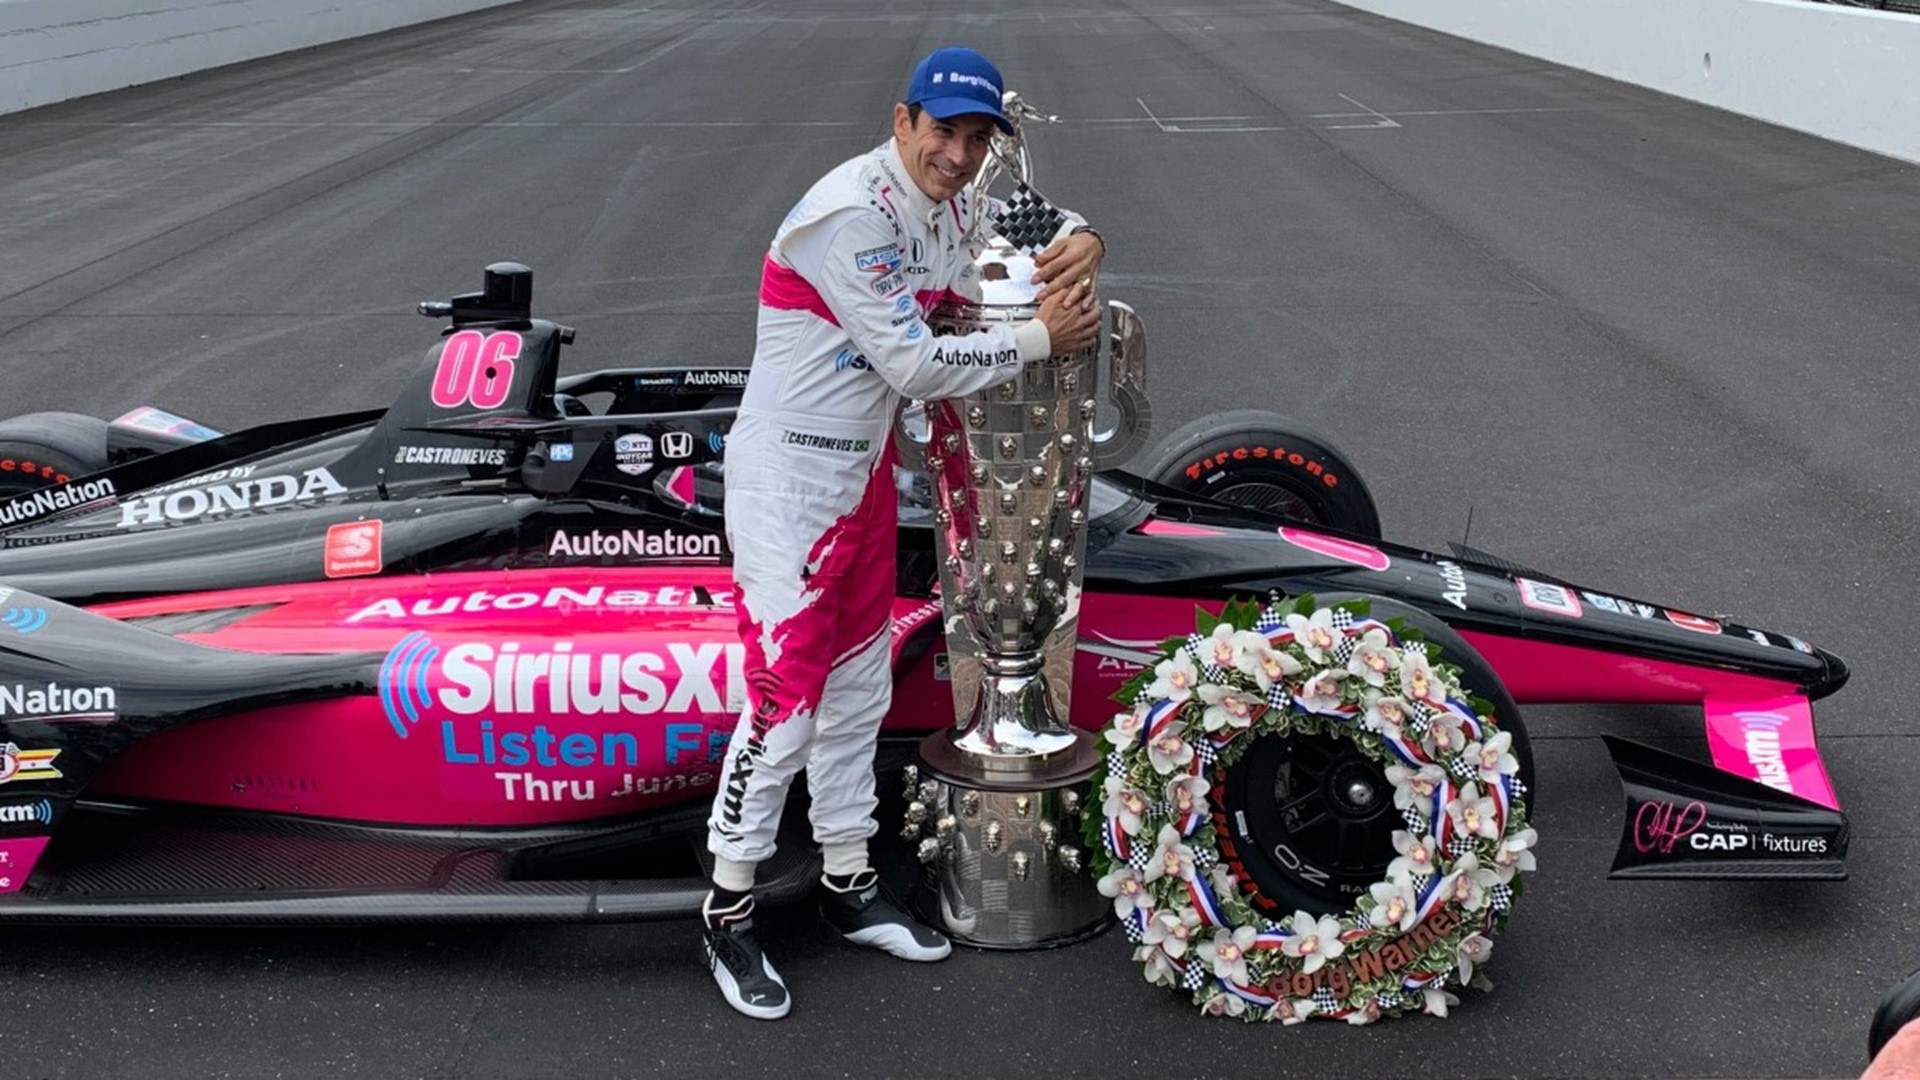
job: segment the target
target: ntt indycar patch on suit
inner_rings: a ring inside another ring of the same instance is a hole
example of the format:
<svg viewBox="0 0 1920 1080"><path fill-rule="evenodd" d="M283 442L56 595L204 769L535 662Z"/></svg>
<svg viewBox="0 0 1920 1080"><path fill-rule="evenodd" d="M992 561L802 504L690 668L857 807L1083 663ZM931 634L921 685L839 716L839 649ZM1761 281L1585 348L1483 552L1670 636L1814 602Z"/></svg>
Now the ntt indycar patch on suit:
<svg viewBox="0 0 1920 1080"><path fill-rule="evenodd" d="M121 527L178 523L311 502L346 495L349 491L322 466L296 474L253 476L142 497L122 504Z"/></svg>
<svg viewBox="0 0 1920 1080"><path fill-rule="evenodd" d="M671 530L653 531L643 529L595 530L583 532L555 531L549 543L547 554L552 558L615 557L633 559L673 558L718 558L724 554L721 538L716 534L682 533Z"/></svg>

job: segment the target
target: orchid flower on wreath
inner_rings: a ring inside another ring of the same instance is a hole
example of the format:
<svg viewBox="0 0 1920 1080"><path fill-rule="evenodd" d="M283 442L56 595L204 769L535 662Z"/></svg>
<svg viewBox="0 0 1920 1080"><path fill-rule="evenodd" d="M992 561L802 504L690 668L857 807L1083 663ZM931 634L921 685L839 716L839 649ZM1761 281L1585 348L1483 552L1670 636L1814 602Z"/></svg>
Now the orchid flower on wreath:
<svg viewBox="0 0 1920 1080"><path fill-rule="evenodd" d="M1343 1019L1356 1025L1411 1011L1443 1016L1460 1000L1448 987L1490 988L1483 967L1536 855L1512 740L1489 705L1460 684L1460 671L1398 619L1374 620L1365 600L1318 608L1309 596L1265 604L1231 602L1217 615L1201 611L1196 633L1164 642L1161 658L1115 695L1125 708L1104 733L1109 752L1095 778L1104 814L1086 823L1099 893L1111 899L1148 981L1185 990L1206 1015L1297 1023L1309 1018ZM1214 794L1231 766L1261 737L1292 735L1346 737L1383 769L1406 827L1391 834L1395 855L1378 881L1346 911L1266 915L1254 905L1257 886L1236 876L1221 805Z"/></svg>

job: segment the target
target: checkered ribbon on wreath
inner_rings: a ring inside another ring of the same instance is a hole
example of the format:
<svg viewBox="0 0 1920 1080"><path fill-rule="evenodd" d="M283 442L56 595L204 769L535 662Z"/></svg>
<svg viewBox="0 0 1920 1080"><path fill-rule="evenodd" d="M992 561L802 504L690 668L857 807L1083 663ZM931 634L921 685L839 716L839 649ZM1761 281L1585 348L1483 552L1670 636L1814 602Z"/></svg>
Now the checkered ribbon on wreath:
<svg viewBox="0 0 1920 1080"><path fill-rule="evenodd" d="M1425 814L1417 809L1410 807L1402 810L1402 816L1408 827L1408 831L1416 838L1427 836L1430 824L1429 820Z"/></svg>
<svg viewBox="0 0 1920 1080"><path fill-rule="evenodd" d="M1124 778L1127 774L1126 760L1122 750L1116 748L1109 753L1107 760L1107 770L1109 775Z"/></svg>
<svg viewBox="0 0 1920 1080"><path fill-rule="evenodd" d="M1129 867L1137 872L1143 872L1154 861L1155 853L1146 842L1134 842L1131 847L1126 863Z"/></svg>
<svg viewBox="0 0 1920 1080"><path fill-rule="evenodd" d="M1343 634L1336 641L1330 652L1331 656L1335 663L1343 667L1350 661L1355 651L1356 639ZM1347 617L1350 625L1351 618ZM1336 618L1336 627L1339 622Z"/></svg>
<svg viewBox="0 0 1920 1080"><path fill-rule="evenodd" d="M1196 869L1196 873L1203 873L1213 867L1217 861L1217 856L1213 848L1203 846L1194 851L1193 861Z"/></svg>
<svg viewBox="0 0 1920 1080"><path fill-rule="evenodd" d="M1457 858L1465 855L1473 851L1475 846L1473 838L1470 834L1466 836L1456 836L1447 843L1447 852Z"/></svg>
<svg viewBox="0 0 1920 1080"><path fill-rule="evenodd" d="M1331 624L1334 630L1344 635L1351 630L1355 623L1355 619L1351 612L1337 608L1332 611Z"/></svg>
<svg viewBox="0 0 1920 1080"><path fill-rule="evenodd" d="M1286 625L1284 616L1270 609L1259 617L1252 628L1257 632L1266 635Z"/></svg>
<svg viewBox="0 0 1920 1080"><path fill-rule="evenodd" d="M1324 987L1319 987L1312 992L1311 999L1320 1011L1330 1011L1336 1008L1339 1002L1331 990Z"/></svg>
<svg viewBox="0 0 1920 1080"><path fill-rule="evenodd" d="M1064 214L1028 185L1022 182L991 220L995 231L1010 244L1024 254L1031 255L1045 248L1059 231L1066 219Z"/></svg>
<svg viewBox="0 0 1920 1080"><path fill-rule="evenodd" d="M1200 961L1199 957L1190 951L1188 967L1181 977L1181 985L1191 991L1200 989L1210 979L1210 973L1205 970L1206 965Z"/></svg>
<svg viewBox="0 0 1920 1080"><path fill-rule="evenodd" d="M1403 652L1415 653L1422 656L1428 656L1428 646L1426 642L1406 640L1401 642L1400 646Z"/></svg>
<svg viewBox="0 0 1920 1080"><path fill-rule="evenodd" d="M1474 762L1464 755L1454 758L1449 767L1449 771L1457 777L1463 780L1473 779L1477 774L1477 767Z"/></svg>
<svg viewBox="0 0 1920 1080"><path fill-rule="evenodd" d="M1125 937L1130 943L1139 944L1143 941L1144 933L1141 921L1134 917L1128 917L1120 920Z"/></svg>
<svg viewBox="0 0 1920 1080"><path fill-rule="evenodd" d="M1497 911L1506 911L1511 907L1513 900L1513 890L1509 884L1501 883L1493 886L1489 892L1491 906Z"/></svg>
<svg viewBox="0 0 1920 1080"><path fill-rule="evenodd" d="M1389 991L1378 995L1374 999L1376 1004L1384 1011L1406 1003L1407 998L1396 992Z"/></svg>
<svg viewBox="0 0 1920 1080"><path fill-rule="evenodd" d="M1211 662L1210 637L1204 637L1197 633L1189 634L1185 647L1193 656L1198 663L1200 674L1205 681L1216 684L1224 683L1228 677L1227 671Z"/></svg>
<svg viewBox="0 0 1920 1080"><path fill-rule="evenodd" d="M1217 750L1211 739L1202 738L1193 744L1196 757L1204 768L1211 768L1217 760Z"/></svg>

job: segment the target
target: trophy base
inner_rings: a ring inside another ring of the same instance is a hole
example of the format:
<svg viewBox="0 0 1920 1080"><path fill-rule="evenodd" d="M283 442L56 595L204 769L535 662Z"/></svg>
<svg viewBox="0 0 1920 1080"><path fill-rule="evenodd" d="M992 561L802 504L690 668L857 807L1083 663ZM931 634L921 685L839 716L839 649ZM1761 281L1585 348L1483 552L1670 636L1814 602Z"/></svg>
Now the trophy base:
<svg viewBox="0 0 1920 1080"><path fill-rule="evenodd" d="M1018 775L983 774L974 758L953 745L948 732L936 732L921 743L922 777L916 792L925 814L920 854L925 866L911 898L918 915L957 942L978 948L1013 950L1050 948L1070 944L1100 933L1111 919L1112 902L1098 893L1083 850L1082 819L1090 796L1085 787L1099 758L1092 734L1075 731L1071 749L1048 757L1043 768Z"/></svg>

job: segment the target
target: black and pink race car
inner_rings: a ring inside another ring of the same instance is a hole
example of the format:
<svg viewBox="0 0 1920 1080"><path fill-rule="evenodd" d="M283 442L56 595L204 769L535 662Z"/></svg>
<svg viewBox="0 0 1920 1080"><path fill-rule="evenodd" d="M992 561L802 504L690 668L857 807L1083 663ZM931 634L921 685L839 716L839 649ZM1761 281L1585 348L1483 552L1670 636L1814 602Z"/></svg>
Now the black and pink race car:
<svg viewBox="0 0 1920 1080"><path fill-rule="evenodd" d="M304 920L629 919L688 914L701 898L703 820L745 689L720 508L720 461L745 371L725 368L606 370L560 378L560 353L575 331L532 316L527 268L495 264L482 291L420 308L450 322L409 386L388 410L283 422L226 435L151 408L108 422L66 413L0 422L0 919L231 922ZM1531 789L1552 793L1552 777L1534 777L1519 705L1550 702L1698 704L1711 762L1610 739L1627 793L1615 877L1844 878L1848 825L1818 752L1811 703L1846 683L1841 659L1791 636L1593 590L1459 546L1446 556L1387 543L1359 473L1325 442L1263 414L1233 413L1177 432L1143 472L1106 471L1095 484L1071 719L1090 728L1108 721L1114 693L1204 606L1275 593L1359 597L1419 628L1501 714ZM1265 906L1330 911L1348 908L1393 856L1391 799L1353 799L1356 785L1388 790L1377 766L1343 742L1269 737L1220 778L1234 842ZM904 473L893 646L896 692L880 766L896 770L952 712L924 482ZM795 843L761 875L771 899L800 894L815 873L807 844Z"/></svg>

